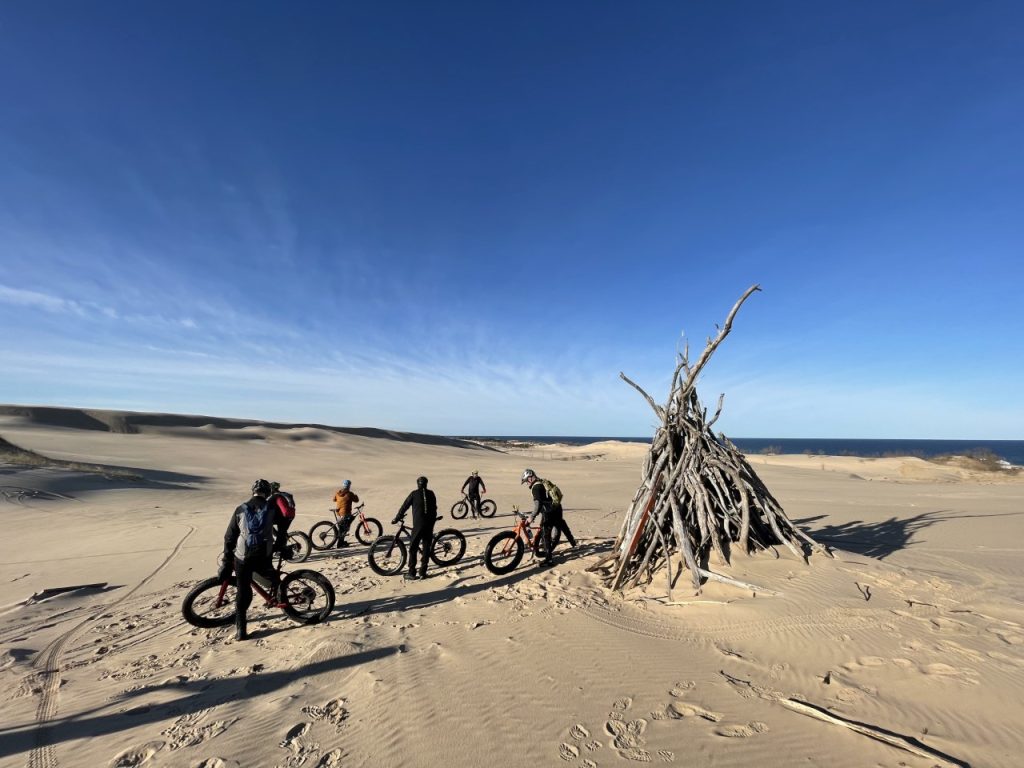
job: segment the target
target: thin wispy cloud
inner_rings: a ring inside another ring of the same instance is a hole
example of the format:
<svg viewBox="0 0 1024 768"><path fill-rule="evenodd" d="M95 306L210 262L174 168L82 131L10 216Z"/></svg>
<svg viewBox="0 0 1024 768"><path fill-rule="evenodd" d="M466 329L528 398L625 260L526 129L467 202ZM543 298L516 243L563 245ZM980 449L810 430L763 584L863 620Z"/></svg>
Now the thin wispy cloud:
<svg viewBox="0 0 1024 768"><path fill-rule="evenodd" d="M68 313L81 316L85 314L85 310L81 305L74 301L41 292L14 288L0 284L0 302L17 307L25 307L53 313Z"/></svg>

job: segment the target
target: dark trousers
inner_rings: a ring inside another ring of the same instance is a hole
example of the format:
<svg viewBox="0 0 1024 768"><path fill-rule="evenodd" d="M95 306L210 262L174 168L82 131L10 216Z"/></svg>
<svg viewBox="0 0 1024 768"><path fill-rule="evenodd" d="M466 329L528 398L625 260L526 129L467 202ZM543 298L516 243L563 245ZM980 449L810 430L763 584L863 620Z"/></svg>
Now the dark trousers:
<svg viewBox="0 0 1024 768"><path fill-rule="evenodd" d="M572 546L576 546L576 541L570 529L564 519L562 507L560 504L553 504L544 512L542 524L544 540L547 551L547 559L550 560L552 555L552 531L557 528Z"/></svg>
<svg viewBox="0 0 1024 768"><path fill-rule="evenodd" d="M468 501L471 513L475 519L480 514L480 506L481 498L478 492L477 494L468 494Z"/></svg>
<svg viewBox="0 0 1024 768"><path fill-rule="evenodd" d="M344 540L350 529L355 516L351 512L343 515L338 522L339 538L339 543Z"/></svg>
<svg viewBox="0 0 1024 768"><path fill-rule="evenodd" d="M434 535L433 524L414 528L410 541L409 566L409 575L416 575L417 554L421 556L419 574L422 578L426 573Z"/></svg>
<svg viewBox="0 0 1024 768"><path fill-rule="evenodd" d="M251 603L253 595L252 583L253 575L258 574L271 583L272 590L276 592L277 584L277 573L270 556L249 558L245 561L235 559L234 568L237 579L236 594L236 625L245 630L246 613Z"/></svg>

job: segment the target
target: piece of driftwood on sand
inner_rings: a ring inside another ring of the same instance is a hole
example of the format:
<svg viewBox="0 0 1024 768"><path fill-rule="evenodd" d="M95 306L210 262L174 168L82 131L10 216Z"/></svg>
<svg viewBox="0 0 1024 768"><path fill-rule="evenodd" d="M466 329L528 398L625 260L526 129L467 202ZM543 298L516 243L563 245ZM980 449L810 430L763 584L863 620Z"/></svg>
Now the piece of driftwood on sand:
<svg viewBox="0 0 1024 768"><path fill-rule="evenodd" d="M699 593L704 580L713 580L755 592L772 593L768 590L710 570L709 565L712 551L722 565L728 565L734 547L748 554L756 550L772 551L780 544L801 559L814 550L828 554L828 550L796 527L736 446L723 434L715 435L712 428L722 412L723 394L711 419L698 398L695 381L730 330L741 305L760 287L754 284L736 302L716 336L709 339L697 362L690 364L688 344L679 355L666 404L662 405L622 372L619 376L645 398L660 421L642 469L642 480L627 511L611 553L590 568L603 571L609 588L624 589L652 580L658 569L666 570L670 601L673 583L672 557L680 556L676 576L684 569L689 570L695 590Z"/></svg>

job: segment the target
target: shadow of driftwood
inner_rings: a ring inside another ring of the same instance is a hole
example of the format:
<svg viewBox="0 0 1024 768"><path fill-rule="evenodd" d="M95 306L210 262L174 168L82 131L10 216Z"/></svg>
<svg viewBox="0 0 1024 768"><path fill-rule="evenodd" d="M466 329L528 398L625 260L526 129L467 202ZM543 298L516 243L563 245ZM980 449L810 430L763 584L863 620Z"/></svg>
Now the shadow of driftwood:
<svg viewBox="0 0 1024 768"><path fill-rule="evenodd" d="M243 676L212 680L205 679L167 682L143 687L126 693L109 705L50 721L40 729L34 723L0 729L0 758L27 752L33 748L52 746L63 742L89 737L103 736L123 730L127 726L148 725L191 714L222 704L262 695L279 689L298 680L363 664L398 652L398 646L389 646L317 661L298 668L269 672L255 672ZM185 695L169 702L149 705L141 704L125 711L124 703L157 691L179 692ZM114 710L98 715L102 709Z"/></svg>
<svg viewBox="0 0 1024 768"><path fill-rule="evenodd" d="M827 517L822 515L793 521L817 541L866 556L882 559L897 551L923 542L915 538L920 532L934 525L948 520L1022 515L1024 512L999 514L955 514L948 510L938 510L905 517L892 517L881 521L867 522L858 520L814 528L811 524Z"/></svg>

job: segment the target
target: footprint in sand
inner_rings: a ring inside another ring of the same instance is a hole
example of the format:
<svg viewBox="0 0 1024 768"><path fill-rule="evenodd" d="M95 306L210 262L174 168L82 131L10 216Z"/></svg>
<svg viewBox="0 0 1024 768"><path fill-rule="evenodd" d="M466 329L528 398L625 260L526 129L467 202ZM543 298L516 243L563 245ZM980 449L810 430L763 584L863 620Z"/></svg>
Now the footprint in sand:
<svg viewBox="0 0 1024 768"><path fill-rule="evenodd" d="M593 752L601 749L603 745L600 741L592 740L585 743L585 748L589 751Z"/></svg>
<svg viewBox="0 0 1024 768"><path fill-rule="evenodd" d="M683 697L687 691L693 690L696 686L695 682L691 681L687 681L685 682L677 682L669 692L671 696L678 698Z"/></svg>
<svg viewBox="0 0 1024 768"><path fill-rule="evenodd" d="M317 764L317 768L334 768L341 764L342 753L340 749L335 749L323 755L319 762Z"/></svg>
<svg viewBox="0 0 1024 768"><path fill-rule="evenodd" d="M612 737L611 747L617 750L619 755L625 759L642 762L651 762L651 754L642 748L646 745L645 733L649 722L641 718L630 721L611 719L606 723L605 728L607 734Z"/></svg>
<svg viewBox="0 0 1024 768"><path fill-rule="evenodd" d="M145 764L159 751L165 746L165 742L161 741L151 741L123 752L114 759L111 764L111 768L136 768Z"/></svg>
<svg viewBox="0 0 1024 768"><path fill-rule="evenodd" d="M767 725L761 722L754 721L744 725L729 725L721 727L715 730L715 734L729 738L746 738L759 733L767 732L769 729Z"/></svg>
<svg viewBox="0 0 1024 768"><path fill-rule="evenodd" d="M665 750L659 750L657 754L662 761L670 763L675 761L675 753L671 751Z"/></svg>
<svg viewBox="0 0 1024 768"><path fill-rule="evenodd" d="M309 731L311 726L310 723L303 722L290 729L283 740L279 744L280 748L290 749L297 752L298 746L297 741Z"/></svg>
<svg viewBox="0 0 1024 768"><path fill-rule="evenodd" d="M567 743L561 743L559 749L559 755L562 760L569 762L576 760L579 756L579 750L577 747Z"/></svg>
<svg viewBox="0 0 1024 768"><path fill-rule="evenodd" d="M668 705L667 710L668 715L674 719L683 719L689 717L698 717L716 723L722 719L722 715L703 708L697 705L684 703L679 701L673 701Z"/></svg>
<svg viewBox="0 0 1024 768"><path fill-rule="evenodd" d="M977 685L979 681L973 676L977 674L973 670L957 668L943 663L933 663L922 665L918 670L923 674L927 676L933 676L949 678L953 678L964 684Z"/></svg>
<svg viewBox="0 0 1024 768"><path fill-rule="evenodd" d="M589 759L584 759L580 764L580 768L597 768L598 764L594 761Z"/></svg>
<svg viewBox="0 0 1024 768"><path fill-rule="evenodd" d="M170 727L160 733L169 738L168 747L171 751L204 743L226 731L237 720L219 720L200 726L199 721L211 710L207 709L179 717Z"/></svg>
<svg viewBox="0 0 1024 768"><path fill-rule="evenodd" d="M205 759L201 762L194 765L193 768L227 768L227 765L223 759L217 757Z"/></svg>
<svg viewBox="0 0 1024 768"><path fill-rule="evenodd" d="M575 724L570 728L569 733L571 738L577 741L582 741L590 737L590 732L581 724Z"/></svg>
<svg viewBox="0 0 1024 768"><path fill-rule="evenodd" d="M339 732L347 720L350 712L344 706L345 700L340 698L329 701L322 706L313 705L302 708L302 712L311 718L316 721L325 720L332 723Z"/></svg>

